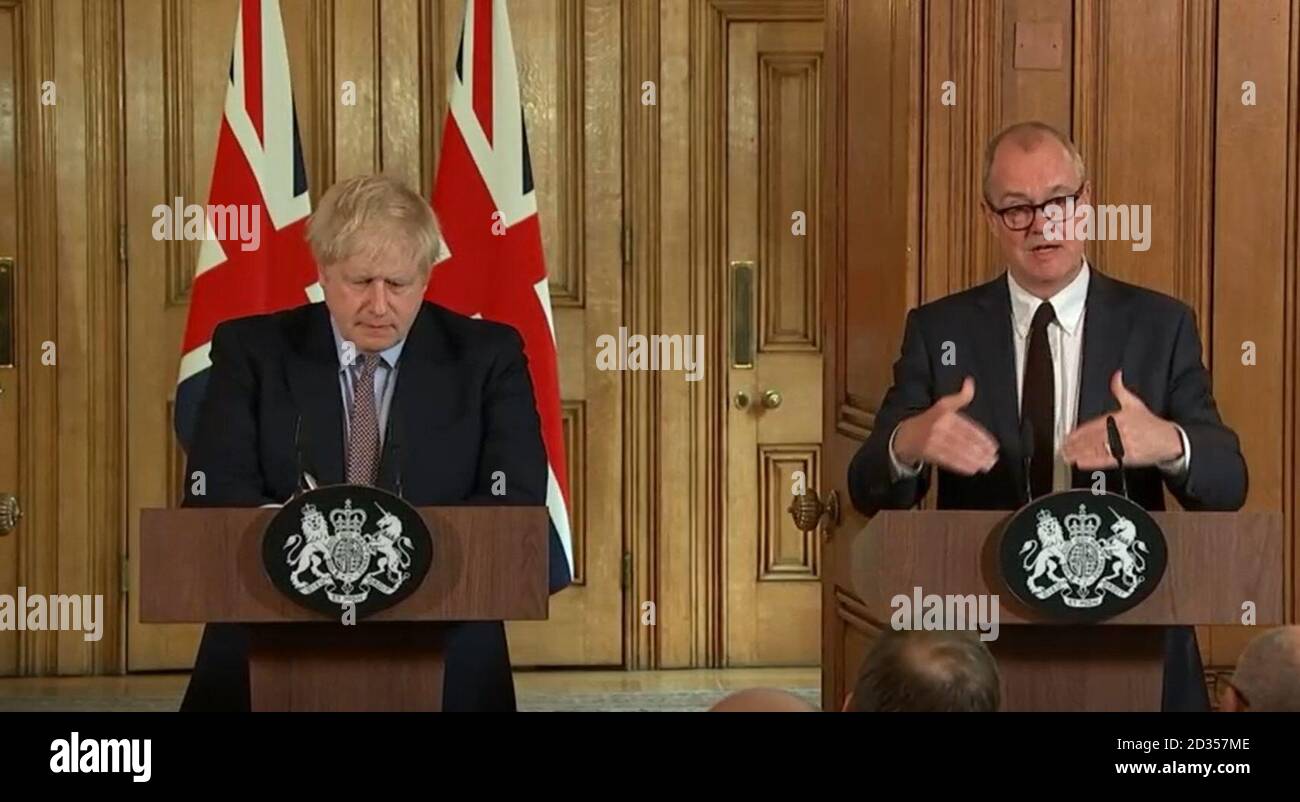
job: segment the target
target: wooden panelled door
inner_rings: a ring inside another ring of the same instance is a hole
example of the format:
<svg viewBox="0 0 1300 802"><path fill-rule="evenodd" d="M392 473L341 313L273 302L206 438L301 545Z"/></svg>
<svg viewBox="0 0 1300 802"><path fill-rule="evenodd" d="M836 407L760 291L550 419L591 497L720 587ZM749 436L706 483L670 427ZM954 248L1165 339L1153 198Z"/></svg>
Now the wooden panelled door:
<svg viewBox="0 0 1300 802"><path fill-rule="evenodd" d="M533 0L510 3L510 18L521 81L556 330L576 569L575 584L551 599L549 621L508 625L514 665L620 665L623 659L622 532L619 495L622 484L621 375L598 369L587 348L599 334L617 331L622 312L620 17L619 0ZM177 504L185 463L173 435L171 406L198 243L153 240L154 205L206 202L225 95L238 3L228 0L134 0L125 6L125 83L129 276L129 552L137 554L139 510ZM398 176L424 195L431 190L464 2L281 0L282 18L313 207L331 183L354 175L382 171ZM188 668L194 658L199 626L140 624L135 594L129 596L128 668L133 671Z"/></svg>
<svg viewBox="0 0 1300 802"><path fill-rule="evenodd" d="M89 1L0 0L0 593L11 597L22 587L30 598L55 594L103 598L80 607L81 611L101 609L89 633L70 627L50 628L52 615L37 629L0 630L0 676L78 675L115 672L120 666L121 613L119 583L124 462L122 458L121 266L118 257L119 29L115 4ZM16 525L9 527L11 497L23 512Z"/></svg>
<svg viewBox="0 0 1300 802"><path fill-rule="evenodd" d="M820 647L820 545L817 532L799 532L787 511L795 483L817 486L821 464L822 376L822 331L819 268L819 210L823 31L821 22L736 22L728 26L727 245L730 316L726 569L725 665L817 665Z"/></svg>
<svg viewBox="0 0 1300 802"><path fill-rule="evenodd" d="M853 507L847 489L848 464L873 427L876 408L892 381L891 367L900 347L905 317L915 295L918 220L909 172L919 139L917 117L912 111L915 96L914 28L920 12L913 0L861 4L844 0L828 4L826 66L827 72L823 238L825 253L822 287L826 324L822 482L809 496L815 510L810 524L822 530L825 554L822 584L822 657L823 709L838 711L874 638L888 622L887 611L869 611L853 588L850 545L867 521ZM853 47L846 46L853 31Z"/></svg>
<svg viewBox="0 0 1300 802"><path fill-rule="evenodd" d="M22 503L20 496L19 403L21 398L17 365L18 307L17 267L18 245L18 186L20 158L17 149L17 119L13 102L19 71L19 48L9 46L19 35L17 15L12 7L0 7L0 594L15 597L19 581L19 527L14 519ZM0 676L17 674L19 632L8 629L0 632Z"/></svg>

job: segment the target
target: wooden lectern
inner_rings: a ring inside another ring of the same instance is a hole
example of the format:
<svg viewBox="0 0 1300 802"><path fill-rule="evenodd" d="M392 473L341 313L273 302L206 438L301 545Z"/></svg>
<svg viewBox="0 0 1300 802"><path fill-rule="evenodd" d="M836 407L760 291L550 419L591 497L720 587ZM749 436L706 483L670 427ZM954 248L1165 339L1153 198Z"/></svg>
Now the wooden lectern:
<svg viewBox="0 0 1300 802"><path fill-rule="evenodd" d="M277 510L256 508L196 508L143 510L140 533L140 613L143 623L243 623L250 627L249 680L253 711L438 711L442 705L443 677L442 633L447 623L469 621L544 620L548 613L548 513L544 507L433 507L417 509L433 536L432 565L420 586L399 603L349 626L295 603L274 587L262 563L262 532Z"/></svg>
<svg viewBox="0 0 1300 802"><path fill-rule="evenodd" d="M989 643L1001 674L1003 711L1160 711L1164 660L1163 627L1177 625L1241 625L1246 602L1254 603L1256 625L1263 627L1284 623L1282 515L1275 512L1151 512L1165 534L1169 552L1166 573L1152 594L1134 608L1100 624L1078 625L1050 621L1018 602L1001 581L996 550L1000 529L1012 514L1004 511L880 511L857 536L853 545L853 578L856 591L874 616L888 626L893 598L900 594L910 597L918 586L925 595L997 594L999 601L1000 636Z"/></svg>

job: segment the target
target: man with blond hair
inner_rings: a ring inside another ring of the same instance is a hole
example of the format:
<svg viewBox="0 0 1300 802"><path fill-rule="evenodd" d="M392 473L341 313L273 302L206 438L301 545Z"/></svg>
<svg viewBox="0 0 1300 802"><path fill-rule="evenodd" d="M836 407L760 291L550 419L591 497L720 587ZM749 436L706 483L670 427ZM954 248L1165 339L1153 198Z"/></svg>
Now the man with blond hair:
<svg viewBox="0 0 1300 802"><path fill-rule="evenodd" d="M430 204L399 181L387 176L362 176L338 182L325 193L307 228L325 301L271 314L232 320L217 327L212 338L211 377L200 409L186 474L201 470L207 481L202 496L187 487L186 506L254 506L285 503L299 486L299 461L317 484L360 483L395 491L399 477L403 496L415 506L474 503L544 505L547 485L547 463L521 336L510 326L465 317L423 299L441 240ZM514 710L515 700L504 628L501 622L473 622L451 627L445 641L444 710ZM207 626L182 710L248 710L247 634L240 626L222 624ZM505 495L492 494L493 486L495 476L505 476Z"/></svg>

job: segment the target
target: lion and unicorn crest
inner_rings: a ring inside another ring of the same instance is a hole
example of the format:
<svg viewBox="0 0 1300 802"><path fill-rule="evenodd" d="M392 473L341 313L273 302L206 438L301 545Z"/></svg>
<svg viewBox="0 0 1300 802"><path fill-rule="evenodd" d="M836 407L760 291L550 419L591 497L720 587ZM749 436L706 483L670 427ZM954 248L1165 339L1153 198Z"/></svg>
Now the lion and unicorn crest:
<svg viewBox="0 0 1300 802"><path fill-rule="evenodd" d="M392 596L410 577L412 540L404 535L400 518L375 504L381 513L373 533L364 533L367 516L366 510L352 508L352 499L347 499L345 505L330 512L328 525L324 514L313 504L305 504L301 512L301 531L290 536L283 545L293 587L306 597L324 587L330 601L341 605L360 604L368 598L371 588Z"/></svg>
<svg viewBox="0 0 1300 802"><path fill-rule="evenodd" d="M1137 537L1137 528L1131 520L1109 507L1116 520L1110 524L1110 537L1097 537L1102 525L1102 516L1091 513L1081 503L1078 513L1064 516L1064 532L1060 521L1045 508L1037 512L1037 540L1027 540L1020 549L1024 568L1029 574L1025 584L1037 599L1045 600L1060 592L1062 601L1071 608L1091 608L1100 605L1108 592L1127 599L1145 580L1147 545Z"/></svg>

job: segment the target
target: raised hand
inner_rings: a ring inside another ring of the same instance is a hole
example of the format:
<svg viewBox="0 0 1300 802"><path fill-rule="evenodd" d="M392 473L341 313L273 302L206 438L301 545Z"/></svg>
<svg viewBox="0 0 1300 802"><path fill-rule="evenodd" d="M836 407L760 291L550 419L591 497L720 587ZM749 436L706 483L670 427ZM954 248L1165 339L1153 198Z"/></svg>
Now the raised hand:
<svg viewBox="0 0 1300 802"><path fill-rule="evenodd" d="M972 377L966 377L959 392L940 398L927 410L902 422L898 427L894 436L894 455L901 463L909 465L922 461L940 466L955 473L970 475L990 470L998 460L998 445L996 439L982 427L961 412L975 397L975 383Z"/></svg>
<svg viewBox="0 0 1300 802"><path fill-rule="evenodd" d="M1182 454L1182 439L1176 425L1153 414L1141 399L1125 387L1121 370L1112 375L1111 390L1120 405L1120 410L1109 414L1114 417L1124 448L1125 466L1148 466L1176 459ZM1078 426L1066 439L1062 447L1062 459L1082 470L1117 468L1118 463L1110 452L1105 414Z"/></svg>

